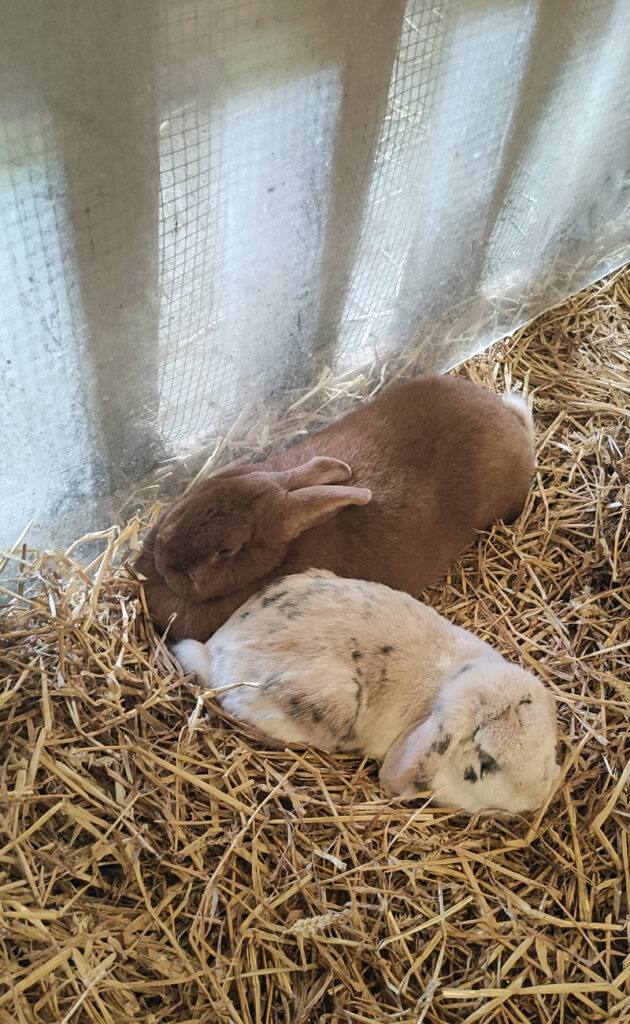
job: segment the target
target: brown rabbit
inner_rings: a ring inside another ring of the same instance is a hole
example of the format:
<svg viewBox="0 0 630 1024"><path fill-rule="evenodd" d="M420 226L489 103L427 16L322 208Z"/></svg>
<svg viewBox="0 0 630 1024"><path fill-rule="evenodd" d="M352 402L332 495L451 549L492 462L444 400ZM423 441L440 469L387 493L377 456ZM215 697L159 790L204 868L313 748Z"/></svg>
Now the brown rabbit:
<svg viewBox="0 0 630 1024"><path fill-rule="evenodd" d="M145 589L149 610L162 630L173 617L169 636L205 640L249 597L277 577L315 567L341 575L380 582L415 595L437 578L476 534L499 518L511 522L522 508L533 473L534 439L532 417L523 399L507 394L503 399L460 377L444 376L411 379L285 451L257 464L222 471L199 483L167 507L147 537L135 568L146 578Z"/></svg>

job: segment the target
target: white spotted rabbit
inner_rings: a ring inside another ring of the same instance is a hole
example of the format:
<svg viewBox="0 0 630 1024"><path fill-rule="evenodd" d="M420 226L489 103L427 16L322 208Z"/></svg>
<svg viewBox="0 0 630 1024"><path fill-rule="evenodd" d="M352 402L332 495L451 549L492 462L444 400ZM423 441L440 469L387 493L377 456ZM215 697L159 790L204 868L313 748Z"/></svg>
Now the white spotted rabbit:
<svg viewBox="0 0 630 1024"><path fill-rule="evenodd" d="M506 660L487 644L408 595L380 584L339 578L319 569L279 579L245 604L205 644L189 639L176 644L173 651L185 671L195 671L209 688L218 688L244 682L218 696L223 709L281 743L306 743L331 751L356 751L383 761L379 774L386 794L410 799L426 788L435 789L438 803L462 807L471 812L492 808L517 813L536 809L545 799L560 770L555 762L556 722L554 698L535 676Z"/></svg>

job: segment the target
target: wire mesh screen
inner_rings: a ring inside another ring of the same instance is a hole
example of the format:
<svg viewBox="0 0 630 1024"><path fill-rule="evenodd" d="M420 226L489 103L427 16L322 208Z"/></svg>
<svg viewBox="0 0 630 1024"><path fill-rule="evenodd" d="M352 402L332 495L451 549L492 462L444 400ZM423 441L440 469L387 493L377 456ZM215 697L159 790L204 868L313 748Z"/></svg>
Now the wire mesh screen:
<svg viewBox="0 0 630 1024"><path fill-rule="evenodd" d="M424 369L444 370L630 257L630 8L625 0L344 0L115 0L96 6L76 0L24 0L4 7L0 40L0 215L4 244L0 253L1 462L0 543L10 544L31 517L39 543L64 543L81 530L106 524L121 499L160 462L195 450L230 425L253 397L282 407L288 393L308 389L327 366L338 376L400 351L418 349Z"/></svg>

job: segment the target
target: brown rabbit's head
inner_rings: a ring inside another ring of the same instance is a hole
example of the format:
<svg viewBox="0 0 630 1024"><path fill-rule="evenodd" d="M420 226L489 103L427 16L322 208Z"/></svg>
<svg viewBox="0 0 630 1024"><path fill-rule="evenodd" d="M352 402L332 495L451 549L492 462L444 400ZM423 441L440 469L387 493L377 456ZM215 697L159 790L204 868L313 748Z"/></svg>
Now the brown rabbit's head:
<svg viewBox="0 0 630 1024"><path fill-rule="evenodd" d="M351 468L335 458L317 457L296 468L281 472L254 470L235 476L210 478L197 484L167 508L158 524L153 549L155 567L171 589L186 600L198 602L225 595L265 575L283 562L290 542L301 533L324 522L348 505L363 505L371 500L369 489L339 485L351 477Z"/></svg>

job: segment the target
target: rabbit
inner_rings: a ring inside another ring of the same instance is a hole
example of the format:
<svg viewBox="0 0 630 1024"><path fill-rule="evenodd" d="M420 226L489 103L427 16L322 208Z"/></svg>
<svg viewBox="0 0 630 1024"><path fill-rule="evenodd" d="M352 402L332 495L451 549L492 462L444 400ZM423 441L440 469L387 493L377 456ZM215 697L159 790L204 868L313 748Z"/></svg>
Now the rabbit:
<svg viewBox="0 0 630 1024"><path fill-rule="evenodd" d="M465 379L450 375L412 378L281 453L257 464L228 468L195 485L164 509L155 527L149 533L134 567L143 578L148 609L160 631L170 625L171 639L186 637L204 641L249 597L276 578L312 567L330 570L341 576L373 580L416 595L436 580L474 536L500 518L509 523L520 513L530 485L534 467L534 434L532 418L524 399L511 394L502 398Z"/></svg>
<svg viewBox="0 0 630 1024"><path fill-rule="evenodd" d="M305 743L330 751L353 751L381 761L380 780L386 795L410 800L428 788L435 789L437 802L474 812L493 809L513 813L533 812L546 799L560 771L555 761L556 717L553 696L537 677L504 659L491 646L407 594L373 582L342 579L329 572L312 570L275 581L240 608L205 644L188 638L174 645L174 654L185 672L196 672L207 687L220 690L217 700L228 713L258 729L278 744Z"/></svg>

